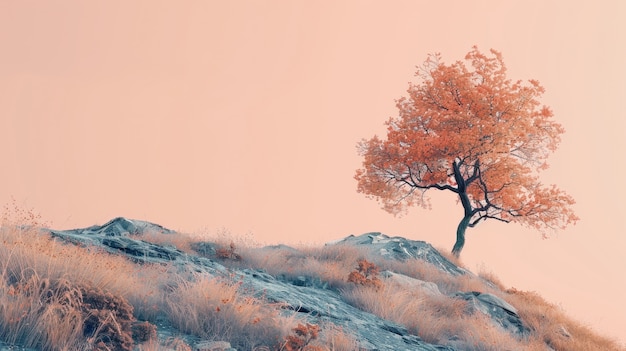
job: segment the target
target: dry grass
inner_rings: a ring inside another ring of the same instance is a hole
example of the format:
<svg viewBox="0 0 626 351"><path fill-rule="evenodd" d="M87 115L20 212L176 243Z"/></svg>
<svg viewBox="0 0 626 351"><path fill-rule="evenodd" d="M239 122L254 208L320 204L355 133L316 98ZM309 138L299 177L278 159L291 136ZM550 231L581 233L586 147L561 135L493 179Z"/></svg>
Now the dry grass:
<svg viewBox="0 0 626 351"><path fill-rule="evenodd" d="M476 275L453 276L424 261L416 259L402 262L376 257L367 251L348 246L334 245L320 248L301 248L297 250L279 248L268 251L251 248L242 251L243 262L250 267L261 269L275 276L285 276L293 278L300 276L317 277L339 291L345 300L358 307L386 319L399 323L428 342L443 344L466 350L512 350L545 351L547 345L558 351L565 350L579 351L586 350L621 350L615 342L595 334L575 322L563 323L571 336L565 342L555 327L559 320L570 321L563 314L550 320L533 311L537 307L543 311L546 304L535 301L521 301L504 292L504 285L493 273L482 270ZM535 329L543 332L534 332L523 340L519 340L497 326L480 313L468 315L465 310L465 301L447 297L459 291L474 291L493 294L504 299L519 309L523 320ZM445 296L432 296L404 289L400 286L386 281L380 289L352 286L346 279L361 259L368 259L379 265L380 269L400 273L419 280L435 283ZM462 267L462 263L453 256L449 255L448 259Z"/></svg>
<svg viewBox="0 0 626 351"><path fill-rule="evenodd" d="M440 247L435 247L436 250L449 261L459 267L467 270L468 269L466 265L464 264L460 258L452 254L452 252L448 249L447 249Z"/></svg>
<svg viewBox="0 0 626 351"><path fill-rule="evenodd" d="M110 332L106 324L111 322L120 323L129 315L115 317L115 312L108 322L101 321L100 327L88 327L100 318L95 311L83 304L88 300L93 301L107 299L118 305L127 303L124 297L137 291L136 266L120 257L111 256L103 252L60 243L39 230L29 226L0 227L0 240L3 244L0 248L0 324L0 338L10 343L39 348L43 350L75 350L98 349L101 340L98 335ZM127 330L122 332L120 337L124 339L123 333L130 335L130 323Z"/></svg>
<svg viewBox="0 0 626 351"><path fill-rule="evenodd" d="M509 289L506 296L507 300L512 304L518 308L518 313L522 319L529 326L532 331L532 336L536 341L548 345L553 349L559 351L566 350L576 351L591 350L624 351L616 341L599 335L595 333L589 328L567 317L561 309L554 305L547 302L537 294L533 292L525 292L514 289Z"/></svg>
<svg viewBox="0 0 626 351"><path fill-rule="evenodd" d="M132 290L126 281L119 279L131 276L136 270L136 266L123 258L109 255L95 248L81 248L71 245L66 245L35 229L26 229L1 227L0 232L0 239L3 244L0 248L0 254L3 258L3 271L9 274L15 273L27 268L45 277L53 280L65 277L71 280L96 286L109 288L120 292Z"/></svg>
<svg viewBox="0 0 626 351"><path fill-rule="evenodd" d="M182 339L178 337L170 337L166 339L161 341L153 340L149 342L143 343L136 346L136 351L193 351L193 348L186 342Z"/></svg>
<svg viewBox="0 0 626 351"><path fill-rule="evenodd" d="M454 276L437 268L437 267L429 263L419 259L410 259L402 262L394 260L390 260L379 258L374 260L382 270L386 270L398 273L417 279L428 282L432 282L436 284L442 293L447 294L453 294L459 291L493 292L497 290L485 283L483 279L472 274L468 274L460 276Z"/></svg>
<svg viewBox="0 0 626 351"><path fill-rule="evenodd" d="M336 245L319 248L303 248L296 250L287 247L279 248L245 248L241 250L242 261L238 263L229 263L241 267L260 269L272 275L290 279L294 279L301 276L316 278L330 287L336 289L344 288L347 284L348 275L358 266L358 261L365 257L365 253L353 247L340 245Z"/></svg>
<svg viewBox="0 0 626 351"><path fill-rule="evenodd" d="M229 281L198 275L194 281L182 280L177 285L167 296L167 314L176 328L182 331L205 339L230 341L236 349L249 350L261 347L276 349L280 344L286 335L284 329L293 323L292 321L280 316L277 309L258 300L240 293L238 284Z"/></svg>
<svg viewBox="0 0 626 351"><path fill-rule="evenodd" d="M282 315L278 307L249 296L231 278L217 278L204 275L182 275L175 267L134 263L96 248L65 244L36 229L42 223L41 218L28 211L19 211L12 217L3 216L0 234L0 341L47 351L120 349L103 343L112 333L111 325L128 325L133 318L153 322L164 317L182 332L206 339L229 341L236 349L261 351L278 350L285 347L286 338L302 320ZM240 259L226 259L221 262L225 265L263 269L270 274L288 279L296 279L302 276L315 279L340 293L345 300L357 307L402 325L428 342L447 345L464 350L511 350L544 351L549 347L557 351L609 350L624 351L617 343L568 318L558 307L546 302L537 294L510 289L505 291L501 282L490 272L481 271L478 275L452 276L421 260L394 261L380 258L365 250L343 245L293 249L286 248L260 249L248 244L249 240L228 237L228 231L221 231L216 239L217 247L235 245ZM457 291L489 292L504 299L517 308L523 321L530 329L530 334L521 341L501 329L481 313L469 314L465 300L448 297ZM377 287L349 283L349 277L362 259L373 262L380 268L436 284L443 295L427 292L382 277ZM333 324L321 324L318 337L308 342L311 350L358 351L358 341ZM146 233L140 239L163 245L170 245L189 253L194 253L192 246L198 239L189 235ZM192 348L180 338L173 337L166 340L133 340L135 350L152 351L171 350L188 351ZM126 312L125 317L112 311L87 310L85 299L108 301ZM85 324L93 327L85 334ZM128 341L120 340L120 345L128 345ZM459 264L452 256L448 259Z"/></svg>
<svg viewBox="0 0 626 351"><path fill-rule="evenodd" d="M81 286L88 286L107 291L125 297L135 306L136 314L140 319L149 320L154 320L156 313L162 306L160 295L160 285L165 283L168 278L167 267L153 266L149 265L139 266L120 256L112 255L94 247L81 247L63 243L36 229L21 229L17 227L1 227L0 232L0 239L3 243L0 249L3 277L10 280L20 275L20 272L28 271L50 281L65 279Z"/></svg>
<svg viewBox="0 0 626 351"><path fill-rule="evenodd" d="M241 350L277 350L297 320L281 316L276 307L240 293L237 285L205 276L183 277L172 267L146 264L138 265L122 257L109 254L96 248L64 244L32 226L5 226L0 228L0 298L0 340L13 344L49 350L82 350L99 349L98 328L88 336L84 332L86 319L75 306L82 305L85 291L103 291L113 298L129 302L133 307L135 317L154 322L161 313L182 331L202 338L228 341ZM319 343L326 342L330 350L351 350L352 338L330 327L321 331ZM179 338L161 341L149 340L135 346L141 350L186 350L190 347ZM176 235L149 234L148 240L180 247L192 241L187 238L177 241Z"/></svg>
<svg viewBox="0 0 626 351"><path fill-rule="evenodd" d="M198 240L190 235L182 233L174 233L176 234L169 233L151 232L141 233L140 239L144 241L164 246L171 246L188 254L195 254L195 252L192 248L192 244L198 241Z"/></svg>
<svg viewBox="0 0 626 351"><path fill-rule="evenodd" d="M481 314L468 315L466 301L449 297L444 295L435 295L423 294L418 291L404 290L394 283L386 282L383 288L379 289L357 286L342 292L344 299L355 306L383 318L405 326L410 332L419 336L427 342L437 344L454 346L464 350L483 350L487 351L518 350L523 348L522 343L490 322Z"/></svg>
<svg viewBox="0 0 626 351"><path fill-rule="evenodd" d="M333 325L327 325L322 328L319 345L322 346L326 346L329 351L360 351L359 343L356 338L346 333L338 327Z"/></svg>
<svg viewBox="0 0 626 351"><path fill-rule="evenodd" d="M488 351L523 350L525 346L523 342L517 339L491 322L486 316L479 313L467 314L466 301L443 296L430 297L424 301L417 315L416 313L414 322L417 326L417 334L425 340L432 343L452 346L463 350Z"/></svg>
<svg viewBox="0 0 626 351"><path fill-rule="evenodd" d="M409 328L413 326L414 315L421 304L422 296L415 292L399 289L394 284L388 283L383 283L381 288L377 289L372 287L357 285L347 288L341 292L343 298L349 303L358 308L371 313L385 319L396 322Z"/></svg>
<svg viewBox="0 0 626 351"><path fill-rule="evenodd" d="M237 233L233 233L229 230L225 228L221 228L214 230L205 229L192 234L186 234L194 239L196 243L201 242L208 242L213 244L217 247L228 248L232 244L239 250L244 250L252 248L257 248L262 246L254 237L254 235L250 232L243 234Z"/></svg>
<svg viewBox="0 0 626 351"><path fill-rule="evenodd" d="M502 282L492 271L487 271L486 267L480 267L478 271L478 277L482 279L484 283L486 283L489 287L493 287L495 289L491 289L490 288L491 292L498 291L505 291L506 289L505 285Z"/></svg>
<svg viewBox="0 0 626 351"><path fill-rule="evenodd" d="M83 317L78 310L68 307L81 303L71 289L66 293L60 293L61 289L50 288L48 280L30 272L19 272L24 277L15 284L11 284L3 278L0 287L0 338L8 343L22 345L28 347L39 347L44 350L65 349L78 349L85 344L81 343ZM41 301L46 301L45 305L41 305ZM27 279L25 275L30 275Z"/></svg>
<svg viewBox="0 0 626 351"><path fill-rule="evenodd" d="M295 350L302 351L361 351L358 341L352 336L346 333L339 327L330 323L326 323L321 326L313 324L299 324L287 338L288 342L279 350L284 351ZM309 332L313 330L313 334Z"/></svg>

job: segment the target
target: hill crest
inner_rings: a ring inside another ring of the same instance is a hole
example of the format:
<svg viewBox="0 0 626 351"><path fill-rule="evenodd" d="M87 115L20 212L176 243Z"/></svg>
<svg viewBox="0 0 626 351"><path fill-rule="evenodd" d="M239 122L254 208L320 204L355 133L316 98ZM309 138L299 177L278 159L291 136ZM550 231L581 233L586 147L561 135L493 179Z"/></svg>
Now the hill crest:
<svg viewBox="0 0 626 351"><path fill-rule="evenodd" d="M51 250L74 250L67 260L86 255L98 255L96 261L123 257L125 263L110 264L127 267L114 272L118 280L101 285L99 289L114 292L132 304L137 322L154 326L156 350L166 349L165 341L174 339L198 349L209 350L208 342L219 341L235 350L296 350L308 346L307 350L415 350L419 351L468 350L584 350L591 337L605 350L620 350L616 345L563 316L559 310L534 294L507 289L452 262L426 242L391 236L376 232L348 236L318 248L296 248L285 246L247 247L245 243L220 240L200 241L150 222L119 217L104 224L80 229L46 231L58 241L75 245L49 245ZM90 258L95 267L83 283L96 281L102 265ZM189 297L193 291L204 294L205 298ZM56 251L49 251L50 257L58 257ZM130 291L117 287L133 285ZM146 301L150 301L156 310L150 310ZM539 319L548 315L551 323ZM77 274L69 271L63 277ZM214 329L223 323L228 327Z"/></svg>

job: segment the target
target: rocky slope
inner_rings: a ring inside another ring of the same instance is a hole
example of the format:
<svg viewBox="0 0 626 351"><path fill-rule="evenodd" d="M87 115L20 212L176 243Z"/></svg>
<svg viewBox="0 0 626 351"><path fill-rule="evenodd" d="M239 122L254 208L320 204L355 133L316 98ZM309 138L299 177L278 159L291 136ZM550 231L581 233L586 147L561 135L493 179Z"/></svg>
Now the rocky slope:
<svg viewBox="0 0 626 351"><path fill-rule="evenodd" d="M138 263L155 263L172 264L182 271L194 272L241 281L246 290L259 297L282 304L287 312L303 317L315 323L328 322L338 326L344 331L356 337L362 350L412 350L417 351L456 350L451 346L433 345L408 332L406 328L356 308L342 299L340 293L324 284L310 283L307 276L286 279L268 274L261 270L228 268L218 261L207 258L206 251L215 250L209 242L200 248L204 255L189 254L167 245L159 245L142 240L141 233L152 232L175 235L173 231L148 222L117 217L104 225L72 230L50 230L52 235L65 241L86 246L94 245L114 254L123 255ZM349 245L370 251L372 255L378 255L386 259L402 261L417 258L430 263L447 274L455 276L473 274L455 265L444 257L428 243L387 236L380 233L369 233L358 236L350 236L344 239L327 245ZM516 308L492 294L473 292L457 292L454 297L468 301L473 311L478 311L488 316L498 326L518 337L522 337L529 331L517 314ZM412 278L395 272L387 271L381 273L382 279L389 279L429 294L442 294L435 284ZM157 331L160 336L177 334L167 323L162 323Z"/></svg>

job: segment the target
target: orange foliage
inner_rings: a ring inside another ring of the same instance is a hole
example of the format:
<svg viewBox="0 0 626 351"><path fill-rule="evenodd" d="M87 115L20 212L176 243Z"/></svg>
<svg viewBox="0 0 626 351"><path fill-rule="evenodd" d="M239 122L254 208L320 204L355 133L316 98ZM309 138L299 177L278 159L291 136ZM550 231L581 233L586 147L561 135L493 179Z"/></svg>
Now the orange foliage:
<svg viewBox="0 0 626 351"><path fill-rule="evenodd" d="M284 349L288 351L315 351L322 350L320 347L311 345L309 344L318 337L319 331L319 326L312 324L306 323L308 324L298 324L298 326L293 329L295 335L291 335L287 336L285 345Z"/></svg>
<svg viewBox="0 0 626 351"><path fill-rule="evenodd" d="M379 268L375 264L368 261L364 259L358 260L358 265L357 269L349 274L348 278L348 282L361 285L374 287L378 289L383 285L378 277L379 272Z"/></svg>
<svg viewBox="0 0 626 351"><path fill-rule="evenodd" d="M545 186L538 180L538 172L547 168L546 157L558 147L564 128L552 120L553 114L549 107L542 105L539 100L545 89L536 81L512 81L506 77L506 69L500 53L492 49L489 57L475 47L465 56L465 60L448 65L443 63L439 55L431 55L416 71L421 83L409 85L408 96L396 100L399 116L390 118L387 123L388 129L386 141L376 136L359 144L360 154L364 157L363 167L356 172L358 191L379 200L387 211L398 215L413 205L430 207L428 199L424 194L429 189L448 190L458 194L464 207L467 224L471 227L486 219L496 219L506 222L517 222L539 229L562 228L578 219L571 208L574 199L555 186Z"/></svg>

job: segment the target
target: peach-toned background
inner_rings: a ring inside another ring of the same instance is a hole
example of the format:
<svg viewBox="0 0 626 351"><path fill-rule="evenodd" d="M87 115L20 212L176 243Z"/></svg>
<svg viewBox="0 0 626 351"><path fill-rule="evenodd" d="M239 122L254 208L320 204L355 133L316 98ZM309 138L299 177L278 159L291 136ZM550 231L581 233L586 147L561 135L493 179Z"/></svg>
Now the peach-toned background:
<svg viewBox="0 0 626 351"><path fill-rule="evenodd" d="M580 223L543 241L536 232L513 225L487 222L469 231L463 259L472 269L482 266L500 276L506 285L536 291L594 329L625 341L626 303L624 297L626 260L624 171L626 128L624 109L626 78L625 32L626 3L619 1L572 2L428 1L4 1L0 2L0 147L2 158L0 203L8 203L12 195L21 206L35 208L58 229L99 225L117 215L149 220L171 228L191 232L224 227L236 234L253 233L256 240L266 243L319 243L373 230L427 241L450 250L461 211L450 193L433 193L433 211L416 209L400 220L380 210L376 203L355 192L354 170L361 164L354 145L361 139L384 133L383 121L396 113L393 100L403 95L415 69L430 52L441 52L447 62L459 59L475 44L483 51L494 48L502 52L512 79L538 79L547 89L544 99L568 132L543 179L558 184L576 198Z"/></svg>

